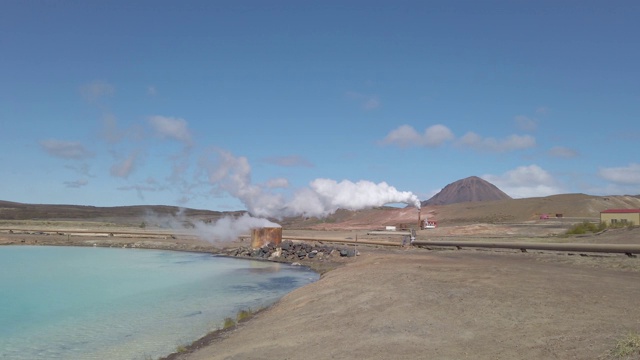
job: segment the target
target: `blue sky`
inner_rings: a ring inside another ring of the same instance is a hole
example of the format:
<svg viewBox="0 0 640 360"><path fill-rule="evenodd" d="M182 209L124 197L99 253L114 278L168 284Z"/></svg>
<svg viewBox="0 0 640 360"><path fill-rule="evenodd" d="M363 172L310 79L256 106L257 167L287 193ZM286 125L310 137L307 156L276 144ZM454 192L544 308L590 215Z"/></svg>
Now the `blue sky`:
<svg viewBox="0 0 640 360"><path fill-rule="evenodd" d="M299 194L324 191L335 196L334 208L346 204L337 198L369 189L370 193L395 192L391 199L427 199L451 182L474 175L488 180L514 198L579 192L595 195L640 194L640 46L640 2L634 1L27 1L7 0L0 5L0 160L2 179L0 199L28 203L54 203L111 206L141 204L163 204L217 210L262 209L294 204Z"/></svg>

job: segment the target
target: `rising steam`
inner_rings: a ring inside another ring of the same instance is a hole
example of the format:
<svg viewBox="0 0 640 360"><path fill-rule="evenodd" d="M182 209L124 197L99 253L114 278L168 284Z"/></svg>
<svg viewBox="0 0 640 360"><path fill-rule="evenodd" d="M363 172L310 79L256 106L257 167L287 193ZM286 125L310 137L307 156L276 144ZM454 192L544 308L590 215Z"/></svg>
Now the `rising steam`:
<svg viewBox="0 0 640 360"><path fill-rule="evenodd" d="M402 192L384 182L378 184L368 181L353 182L346 180L339 182L329 179L316 179L310 183L309 187L299 191L282 207L282 211L274 217L302 215L320 217L325 217L333 213L338 209L357 210L380 206L391 203L403 203L420 208L420 202L416 196L410 192ZM258 214L264 209L252 209ZM273 213L266 216L274 216Z"/></svg>
<svg viewBox="0 0 640 360"><path fill-rule="evenodd" d="M160 215L148 212L145 216L145 222L158 227L168 228L192 235L204 240L211 241L221 240L222 241L228 241L236 239L240 236L249 234L251 229L255 228L270 227L280 227L280 225L263 218L259 218L253 217L246 213L239 217L227 216L223 217L212 223L199 220L194 221L185 216L183 208L174 215Z"/></svg>
<svg viewBox="0 0 640 360"><path fill-rule="evenodd" d="M212 224L207 224L203 222L196 223L195 229L198 236L203 239L217 239L225 241L237 239L241 235L248 234L251 229L266 227L279 227L281 226L266 219L253 217L246 213L237 218L229 216L224 217Z"/></svg>
<svg viewBox="0 0 640 360"><path fill-rule="evenodd" d="M281 227L265 218L280 219L289 216L297 216L326 217L339 209L358 210L394 203L403 203L420 208L420 202L417 196L410 192L400 191L384 182L378 183L363 180L356 182L345 180L338 182L334 180L321 178L313 180L307 187L298 190L288 197L278 193L273 193L267 185L263 186L251 183L251 168L246 157L237 157L229 152L219 149L211 156L203 157L200 161L201 168L205 169L214 192L226 192L240 200L246 207L249 213L239 217L226 216L213 223L187 221L181 212L172 217L155 217L149 221L176 229L185 230L203 239L210 241L220 240L227 241L249 233L251 229L265 227ZM278 181L280 185L289 183L285 181Z"/></svg>
<svg viewBox="0 0 640 360"><path fill-rule="evenodd" d="M368 181L353 182L345 180L339 182L329 179L317 179L312 181L307 188L299 189L289 198L270 192L265 188L251 183L251 169L246 157L236 157L227 151L217 150L217 162L202 162L209 171L209 182L239 199L253 216L275 218L280 219L287 216L296 216L301 215L319 217L326 217L340 208L351 210L357 210L379 206L392 203L403 203L420 208L420 202L417 196L410 192L399 191L385 182L375 183Z"/></svg>

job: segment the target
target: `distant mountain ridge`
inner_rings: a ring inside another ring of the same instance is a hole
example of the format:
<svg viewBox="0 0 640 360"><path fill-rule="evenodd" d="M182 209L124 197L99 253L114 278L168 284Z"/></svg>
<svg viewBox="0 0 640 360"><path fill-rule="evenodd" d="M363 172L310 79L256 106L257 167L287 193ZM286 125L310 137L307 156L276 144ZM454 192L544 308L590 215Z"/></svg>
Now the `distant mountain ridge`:
<svg viewBox="0 0 640 360"><path fill-rule="evenodd" d="M454 182L446 186L438 193L429 199L421 203L422 206L433 205L446 205L464 202L469 202L490 201L512 199L511 197L489 182L476 176L472 176Z"/></svg>
<svg viewBox="0 0 640 360"><path fill-rule="evenodd" d="M141 205L106 207L102 207L79 205L53 204L29 204L0 200L0 220L24 220L47 219L51 220L62 219L97 219L106 220L129 219L133 221L152 215L155 216L174 216L179 213L183 217L209 219L216 219L228 214L240 215L244 211L225 212L195 209L161 205Z"/></svg>

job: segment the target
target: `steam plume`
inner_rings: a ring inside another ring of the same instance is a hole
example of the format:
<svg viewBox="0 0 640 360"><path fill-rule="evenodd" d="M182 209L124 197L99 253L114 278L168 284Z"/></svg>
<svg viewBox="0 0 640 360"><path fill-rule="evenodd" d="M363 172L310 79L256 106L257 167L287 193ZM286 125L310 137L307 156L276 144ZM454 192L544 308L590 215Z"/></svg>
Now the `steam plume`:
<svg viewBox="0 0 640 360"><path fill-rule="evenodd" d="M410 192L399 191L385 182L377 183L366 181L353 182L346 180L338 182L334 180L321 178L312 181L307 188L300 189L289 198L269 192L266 187L262 187L251 182L251 168L246 157L236 157L229 152L222 150L217 150L217 162L211 163L209 159L205 159L202 163L209 171L209 182L239 199L253 216L275 218L280 219L286 216L295 216L299 215L323 217L331 214L340 208L351 210L358 210L393 203L404 203L420 208L420 202L417 196Z"/></svg>
<svg viewBox="0 0 640 360"><path fill-rule="evenodd" d="M207 224L200 222L195 224L195 229L198 236L203 239L217 239L225 241L233 240L244 234L248 234L251 229L265 227L279 227L281 226L266 219L253 217L246 213L241 216L242 217L236 218L229 216L221 218L213 224Z"/></svg>
<svg viewBox="0 0 640 360"><path fill-rule="evenodd" d="M145 216L145 221L153 225L188 233L201 239L209 241L227 241L237 239L239 236L249 234L252 228L271 227L279 227L281 226L266 219L253 217L246 213L239 217L227 216L223 217L212 223L207 223L203 221L195 221L186 217L183 212L183 208L174 215L160 215L153 213L147 213Z"/></svg>
<svg viewBox="0 0 640 360"><path fill-rule="evenodd" d="M321 178L313 180L307 187L298 190L289 197L272 192L273 184L269 181L264 185L253 184L251 180L251 168L246 157L237 157L229 152L218 149L213 157L201 158L200 166L207 170L208 180L215 190L224 191L242 201L249 213L239 217L224 217L213 223L187 221L181 211L173 217L158 217L149 215L148 220L176 229L187 230L201 238L210 241L221 240L225 241L235 239L241 235L249 233L251 229L263 227L281 227L265 218L281 219L287 216L306 216L325 217L340 209L357 210L379 206L391 203L403 203L420 208L420 202L417 196L410 192L400 191L384 182L378 183L363 180L356 182L345 180L338 182L334 180ZM289 182L278 179L279 186L286 186Z"/></svg>

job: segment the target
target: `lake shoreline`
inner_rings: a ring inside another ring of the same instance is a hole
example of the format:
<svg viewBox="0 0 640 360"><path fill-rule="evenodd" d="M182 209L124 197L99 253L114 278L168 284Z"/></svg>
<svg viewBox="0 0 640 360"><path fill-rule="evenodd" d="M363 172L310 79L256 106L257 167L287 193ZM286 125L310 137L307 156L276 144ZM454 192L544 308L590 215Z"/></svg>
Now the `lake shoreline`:
<svg viewBox="0 0 640 360"><path fill-rule="evenodd" d="M76 236L70 237L65 235L29 234L12 233L8 234L0 234L0 246L49 246L119 248L204 253L216 256L247 260L293 264L305 267L321 276L331 270L343 265L345 262L309 259L297 261L291 261L281 258L271 260L246 256L234 256L229 254L237 248L246 245L241 241L218 243L224 246L217 246L201 241L182 242L176 239L147 239L143 240L137 239ZM257 309L248 309L248 316L236 321L237 314L229 314L229 318L234 319L234 325L211 331L201 337L194 340L190 343L178 346L176 351L160 357L156 360L175 360L208 346L250 321L259 314L269 309L279 301L278 299L274 304Z"/></svg>
<svg viewBox="0 0 640 360"><path fill-rule="evenodd" d="M171 360L260 359L306 358L323 359L412 359L428 357L435 359L545 358L610 359L610 352L618 340L629 334L640 334L640 309L635 305L640 295L640 263L638 258L616 255L583 256L579 254L558 252L467 249L452 250L390 247L358 246L360 256L340 260L333 269L326 270L305 262L301 263L322 274L319 280L292 291L239 325L203 336L190 347L165 357ZM103 239L96 246L143 247L164 250L207 252L247 246L247 242L236 241L218 245L170 239ZM9 241L14 244L37 245L50 243L95 246L88 238L74 243L36 235L12 237ZM637 243L638 231L619 231L599 235L596 240L603 243ZM0 244L7 243L7 237L0 233Z"/></svg>

